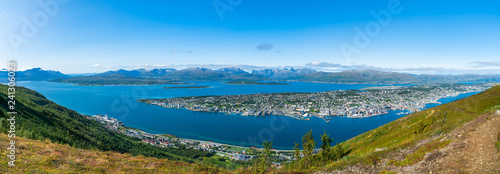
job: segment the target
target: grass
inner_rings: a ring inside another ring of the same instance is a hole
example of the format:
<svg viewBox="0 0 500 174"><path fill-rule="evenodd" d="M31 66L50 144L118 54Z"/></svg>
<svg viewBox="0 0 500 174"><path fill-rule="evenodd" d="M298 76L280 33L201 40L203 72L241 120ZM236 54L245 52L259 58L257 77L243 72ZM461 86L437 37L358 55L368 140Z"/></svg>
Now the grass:
<svg viewBox="0 0 500 174"><path fill-rule="evenodd" d="M441 141L441 137L427 144L423 145L423 147L421 147L416 151L411 154L406 156L402 161L391 160L389 163L390 164L398 166L402 166L411 165L415 164L421 161L425 155L426 154L433 151L444 147L450 143L451 143L451 140Z"/></svg>
<svg viewBox="0 0 500 174"><path fill-rule="evenodd" d="M486 91L478 95L470 96L472 97L446 104L404 117L363 134L345 142L345 145L354 149L353 154L361 154L370 152L377 148L402 146L402 145L427 138L437 134L446 133L480 115L485 111L498 104L500 100L500 87L496 87L496 88Z"/></svg>
<svg viewBox="0 0 500 174"><path fill-rule="evenodd" d="M67 145L56 144L49 141L40 141L16 137L16 162L14 167L7 167L7 161L2 159L1 164L0 173L192 173L195 168L194 164L155 158L145 157L141 155L137 156L108 151L105 152L93 150L86 150L73 148ZM11 140L7 135L0 133L0 142L7 142ZM0 155L5 159L7 150L1 150ZM7 149L7 143L0 143L1 149Z"/></svg>
<svg viewBox="0 0 500 174"><path fill-rule="evenodd" d="M341 169L347 166L359 163L366 165L374 165L380 162L382 158L387 158L389 153L394 153L401 149L415 146L419 141L449 132L469 121L487 112L491 112L491 108L499 105L500 97L500 86L496 86L486 91L458 101L442 105L406 116L355 137L343 143L343 146L348 148L350 152L348 156L338 161L333 162L325 167L325 170ZM431 142L417 150L413 154L406 156L404 160L393 163L400 165L413 164L419 161L426 153L445 146L451 142L447 141L440 141L438 142ZM387 148L387 150L375 152L375 148Z"/></svg>
<svg viewBox="0 0 500 174"><path fill-rule="evenodd" d="M239 147L231 146L227 149L229 150L237 152L241 152L240 153L247 149L248 148Z"/></svg>
<svg viewBox="0 0 500 174"><path fill-rule="evenodd" d="M388 170L386 170L382 170L384 171L380 171L379 174L394 174L398 172L386 171Z"/></svg>

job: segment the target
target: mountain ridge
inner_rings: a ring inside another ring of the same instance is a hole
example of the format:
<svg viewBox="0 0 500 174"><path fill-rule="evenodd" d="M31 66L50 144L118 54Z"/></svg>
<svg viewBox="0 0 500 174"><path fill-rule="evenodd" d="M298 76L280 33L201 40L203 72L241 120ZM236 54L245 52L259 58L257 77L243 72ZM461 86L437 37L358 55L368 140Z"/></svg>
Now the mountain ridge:
<svg viewBox="0 0 500 174"><path fill-rule="evenodd" d="M38 67L38 68L27 69L27 70L15 72L16 76L16 81L38 81L54 79L59 78L66 78L71 77L58 71L50 70L44 70ZM6 70L0 70L0 75L6 78L1 80L4 81L8 81L4 79L8 78L8 71Z"/></svg>
<svg viewBox="0 0 500 174"><path fill-rule="evenodd" d="M309 82L348 84L410 84L433 83L446 83L469 82L475 83L482 82L500 82L500 75L418 75L405 73L382 71L366 69L354 70L348 70L340 72L327 72L317 71L310 69L283 69L277 70L275 69L255 70L250 73L238 68L223 68L214 70L205 68L187 68L182 70L168 69L160 69L146 70L142 69L136 70L124 70L110 71L90 76L86 76L54 79L53 82L76 83L84 83L90 81L100 81L109 80L118 81L118 76L113 80L113 75L121 75L124 81L130 80L135 82L139 79L145 79L158 82L152 82L152 84L169 84L173 82L186 81L226 81L241 80L264 81L286 81Z"/></svg>
<svg viewBox="0 0 500 174"><path fill-rule="evenodd" d="M142 85L165 84L184 84L179 81L229 81L240 80L263 81L286 81L309 82L347 84L410 84L433 83L451 83L464 82L477 83L500 82L500 75L483 75L473 74L451 75L422 74L418 75L414 74L368 69L361 69L347 70L339 72L330 72L318 71L306 68L301 69L297 68L268 69L256 70L249 72L237 67L226 67L218 69L213 69L194 67L191 67L179 70L171 68L151 69L152 70L141 69L127 70L123 69L88 75L72 76L64 74L58 71L44 70L37 68L16 72L16 77L17 81L47 80L52 82L71 83L82 85ZM0 75L3 74L7 76L8 71L0 71ZM1 82L8 82L4 78Z"/></svg>

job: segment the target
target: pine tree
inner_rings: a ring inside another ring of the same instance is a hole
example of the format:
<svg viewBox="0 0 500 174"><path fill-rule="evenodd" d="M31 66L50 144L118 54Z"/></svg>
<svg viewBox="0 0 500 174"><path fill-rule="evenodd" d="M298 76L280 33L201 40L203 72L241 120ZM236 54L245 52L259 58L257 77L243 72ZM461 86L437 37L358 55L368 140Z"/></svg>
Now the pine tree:
<svg viewBox="0 0 500 174"><path fill-rule="evenodd" d="M295 145L293 149L294 149L294 153L295 163L294 161L295 165L295 168L299 168L300 170L299 166L300 168L300 155L299 144L297 143L295 143Z"/></svg>
<svg viewBox="0 0 500 174"><path fill-rule="evenodd" d="M303 146L303 150L304 158L303 156L304 163L304 167L307 168L310 164L312 157L314 148L316 145L316 143L312 134L312 130L309 130L302 138Z"/></svg>
<svg viewBox="0 0 500 174"><path fill-rule="evenodd" d="M326 161L331 159L330 151L331 147L331 142L334 140L327 135L326 130L323 135L322 134L321 139L323 143L321 146L322 150L322 158L325 162Z"/></svg>
<svg viewBox="0 0 500 174"><path fill-rule="evenodd" d="M260 174L267 173L271 166L271 163L270 158L272 142L265 141L263 144L264 149L263 150L259 155L259 157L256 161L256 164L258 161L259 165L257 169L256 167L256 171L253 173L258 173Z"/></svg>

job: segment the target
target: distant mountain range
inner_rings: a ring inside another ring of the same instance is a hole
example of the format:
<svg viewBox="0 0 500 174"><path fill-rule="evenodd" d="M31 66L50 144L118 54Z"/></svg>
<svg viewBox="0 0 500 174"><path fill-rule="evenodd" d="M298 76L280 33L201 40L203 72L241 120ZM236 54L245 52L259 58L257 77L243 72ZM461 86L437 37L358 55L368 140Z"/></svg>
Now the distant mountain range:
<svg viewBox="0 0 500 174"><path fill-rule="evenodd" d="M239 68L224 68L216 70L212 70L204 68L188 68L183 70L167 69L159 69L147 70L143 69L135 70L125 70L121 69L116 71L110 71L98 74L88 76L84 76L65 78L51 79L52 82L74 83L82 85L131 85L164 84L182 84L178 81L214 81L227 80L225 81L234 80L273 80L261 75L255 74L251 74Z"/></svg>
<svg viewBox="0 0 500 174"><path fill-rule="evenodd" d="M316 82L323 82L346 83L362 83L385 84L400 84L421 83L422 81L420 80L418 75L415 75L403 73L389 72L370 70L348 70L350 71L345 71L333 73L323 72L318 72L310 73L294 76L287 78L287 80L301 81Z"/></svg>
<svg viewBox="0 0 500 174"><path fill-rule="evenodd" d="M323 72L317 72L304 74L290 77L285 79L288 80L314 82L346 83L351 83L384 84L409 84L432 83L446 83L469 82L500 82L500 75L429 75L424 74L422 75L417 75L405 73L389 72L384 71L368 70L349 70L347 71L337 72L333 73Z"/></svg>
<svg viewBox="0 0 500 174"><path fill-rule="evenodd" d="M429 83L484 82L500 82L500 75L477 75L473 74L461 75L419 75L404 73L370 70L350 70L339 72L321 72L311 69L297 69L291 68L254 70L249 72L242 69L234 68L209 69L205 68L189 68L178 70L169 68L148 70L144 69L128 70L123 69L90 75L78 76L71 76L63 74L57 71L48 71L37 68L17 72L17 81L30 80L48 80L53 82L72 83L83 85L139 85L162 84L181 84L180 81L228 81L241 80L264 81L286 81L309 82L317 82L347 84L414 84ZM7 76L7 71L0 71L6 78Z"/></svg>
<svg viewBox="0 0 500 174"><path fill-rule="evenodd" d="M64 78L71 77L58 71L47 70L43 70L40 68L32 68L34 69L29 69L24 71L20 71L16 72L16 81L37 81L53 79L60 78ZM0 73L1 77L5 77L6 78L1 78L0 82L5 82L7 81L8 71L6 70L1 70Z"/></svg>
<svg viewBox="0 0 500 174"><path fill-rule="evenodd" d="M262 75L269 78L276 79L286 79L292 77L301 75L306 74L316 73L318 71L311 69L299 69L289 68L285 68L283 69L270 69L258 70L254 70L253 69L252 74L257 74Z"/></svg>

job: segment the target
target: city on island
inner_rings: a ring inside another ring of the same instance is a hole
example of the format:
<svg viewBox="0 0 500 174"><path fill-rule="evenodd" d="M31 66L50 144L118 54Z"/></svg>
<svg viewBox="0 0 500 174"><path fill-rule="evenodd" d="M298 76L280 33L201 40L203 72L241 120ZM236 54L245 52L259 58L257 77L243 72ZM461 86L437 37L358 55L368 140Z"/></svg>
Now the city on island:
<svg viewBox="0 0 500 174"><path fill-rule="evenodd" d="M331 116L346 116L350 118L361 118L375 116L389 113L389 110L407 111L400 114L408 114L414 112L418 112L428 104L433 103L439 103L438 100L442 98L453 97L464 93L477 92L483 91L494 85L493 83L485 83L483 84L435 84L411 86L381 86L371 87L361 90L341 90L310 93L269 93L237 95L209 96L203 96L183 97L160 99L141 99L140 102L156 105L168 108L173 108L184 109L203 112L218 112L233 115L239 114L242 116L255 115L253 116L282 115L304 120L308 120L313 116L325 119L328 123Z"/></svg>

